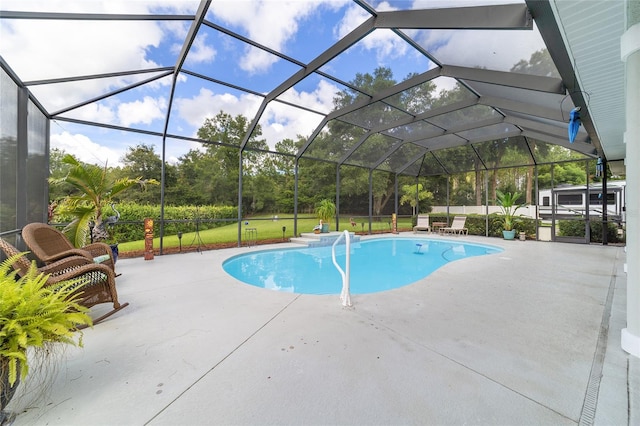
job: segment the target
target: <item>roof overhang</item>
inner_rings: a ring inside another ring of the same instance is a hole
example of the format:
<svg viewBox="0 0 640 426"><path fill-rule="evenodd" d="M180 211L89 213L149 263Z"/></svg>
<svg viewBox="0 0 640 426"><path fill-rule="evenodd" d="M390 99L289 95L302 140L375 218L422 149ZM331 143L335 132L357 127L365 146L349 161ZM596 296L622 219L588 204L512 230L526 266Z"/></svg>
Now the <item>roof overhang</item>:
<svg viewBox="0 0 640 426"><path fill-rule="evenodd" d="M626 119L625 108L625 75L620 53L620 39L625 30L625 1L590 1L586 2L549 0L526 0L527 5L533 16L544 40L573 101L576 106L582 106L581 119L598 151L611 163L621 164L626 151L623 139ZM618 174L624 171L617 167Z"/></svg>

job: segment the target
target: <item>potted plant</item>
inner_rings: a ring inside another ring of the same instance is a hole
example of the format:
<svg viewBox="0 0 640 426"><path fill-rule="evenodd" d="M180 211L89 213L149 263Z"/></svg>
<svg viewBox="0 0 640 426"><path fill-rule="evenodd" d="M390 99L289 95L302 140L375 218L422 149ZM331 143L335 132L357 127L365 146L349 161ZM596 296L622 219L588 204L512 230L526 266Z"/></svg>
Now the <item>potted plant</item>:
<svg viewBox="0 0 640 426"><path fill-rule="evenodd" d="M29 370L28 349L32 348L48 350L50 344L63 343L82 346L82 336L81 331L76 341L74 334L79 326L92 325L91 317L87 314L88 309L75 302L80 295L76 292L77 280L63 281L55 285L47 285L47 275L38 272L34 263L27 274L19 278L18 271L12 270L12 265L20 255L15 255L0 263L0 347L0 425L10 422L12 416L3 410L12 398L21 379L25 379Z"/></svg>
<svg viewBox="0 0 640 426"><path fill-rule="evenodd" d="M322 224L321 233L328 233L330 221L335 217L336 213L336 206L331 200L327 199L322 199L316 208L316 214L318 218Z"/></svg>
<svg viewBox="0 0 640 426"><path fill-rule="evenodd" d="M503 216L503 235L504 239L512 240L515 236L516 231L514 228L516 224L520 222L520 219L514 216L516 211L525 205L516 203L522 194L517 191L513 193L510 192L504 193L498 190L496 193L496 200L497 204L501 209Z"/></svg>
<svg viewBox="0 0 640 426"><path fill-rule="evenodd" d="M108 225L112 225L120 219L120 213L115 209L114 196L138 184L143 188L148 184L159 184L155 179L129 178L113 179L108 172L106 164L103 168L95 165L81 163L73 155L68 154L63 157L62 162L72 166L65 177L56 179L52 178L48 181L53 185L70 184L76 191L68 196L57 206L57 213L64 215L70 215L74 219L62 230L76 248L86 245L90 231L92 242L101 242L109 239ZM104 216L107 206L111 206L114 216ZM114 253L114 259L117 254L117 244Z"/></svg>

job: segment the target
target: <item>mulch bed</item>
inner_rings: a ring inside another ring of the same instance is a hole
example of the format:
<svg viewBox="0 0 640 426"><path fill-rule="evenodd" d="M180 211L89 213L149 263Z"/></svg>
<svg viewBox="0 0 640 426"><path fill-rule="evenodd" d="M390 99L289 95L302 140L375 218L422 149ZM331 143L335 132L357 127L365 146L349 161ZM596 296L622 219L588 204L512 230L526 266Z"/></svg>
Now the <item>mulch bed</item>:
<svg viewBox="0 0 640 426"><path fill-rule="evenodd" d="M198 251L205 251L229 248L233 248L238 246L237 242L224 242L226 243L205 244L201 244L199 248L197 246L181 247L163 247L163 255L172 254L197 252ZM144 257L144 250L120 252L118 257L123 259L128 258ZM263 240L257 241L255 245L261 245L281 243L288 242L288 240L276 239L271 239L269 240ZM160 255L160 249L154 246L154 255Z"/></svg>
<svg viewBox="0 0 640 426"><path fill-rule="evenodd" d="M237 242L224 242L226 243L205 244L201 244L199 248L196 246L191 245L188 247L165 247L163 249L163 255L213 250L238 247ZM119 257L120 259L143 257L144 255L144 250L138 250L136 251L119 252ZM260 240L255 243L255 245L265 245L283 243L289 242L289 238L283 239L280 238L276 239L270 239ZM372 231L372 234L381 234L388 233L388 231ZM160 251L159 248L154 248L154 255L160 255ZM368 232L356 232L355 235L368 235ZM406 231L406 229L401 229L398 231ZM247 246L245 243L243 246Z"/></svg>

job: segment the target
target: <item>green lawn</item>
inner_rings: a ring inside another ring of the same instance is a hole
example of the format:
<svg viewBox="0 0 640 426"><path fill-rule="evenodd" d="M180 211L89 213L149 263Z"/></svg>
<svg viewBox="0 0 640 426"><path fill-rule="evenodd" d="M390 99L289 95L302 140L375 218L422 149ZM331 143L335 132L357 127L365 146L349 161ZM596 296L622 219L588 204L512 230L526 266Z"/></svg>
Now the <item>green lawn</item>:
<svg viewBox="0 0 640 426"><path fill-rule="evenodd" d="M248 219L248 225L242 223L241 238L245 241L245 228L256 228L258 240L282 239L283 235L282 228L286 228L284 235L286 239L293 237L294 220L288 218L274 220L270 215ZM212 229L200 231L199 235L202 245L237 242L238 234L238 227L236 222L228 225ZM368 222L366 218L355 218L356 226L351 225L348 218L340 218L340 231L347 229L356 232L368 231ZM311 232L318 222L317 218L310 216L298 216L298 233ZM119 250L123 252L144 250L144 240L119 243ZM187 248L191 246L197 246L199 242L194 232L182 234L182 247ZM390 218L382 221L372 222L372 232L390 231ZM181 243L176 235L165 235L163 242L163 248L178 247ZM406 229L411 227L411 218L401 218L398 222L398 228ZM160 244L159 238L154 238L154 247L158 248ZM335 231L335 224L331 225L331 230ZM154 232L160 232L157 227Z"/></svg>

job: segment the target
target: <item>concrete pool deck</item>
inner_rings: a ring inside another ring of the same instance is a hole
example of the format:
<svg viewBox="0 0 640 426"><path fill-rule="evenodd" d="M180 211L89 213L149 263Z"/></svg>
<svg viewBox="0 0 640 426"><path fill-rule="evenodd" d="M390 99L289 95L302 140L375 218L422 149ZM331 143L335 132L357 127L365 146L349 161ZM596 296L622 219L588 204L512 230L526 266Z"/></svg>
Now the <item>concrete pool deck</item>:
<svg viewBox="0 0 640 426"><path fill-rule="evenodd" d="M160 256L151 261L128 259L118 261L118 289L121 302L130 302L130 306L84 333L84 348L67 348L51 383L35 395L17 395L9 409L26 410L17 416L15 425L65 425L346 424L483 424L498 425L589 424L616 425L640 424L640 360L620 350L620 331L625 325L626 294L625 255L623 247L514 241L477 237L435 237L503 246L503 253L460 260L447 265L417 283L394 290L366 295L352 295L353 308L342 307L338 296L317 296L275 292L243 284L225 274L220 265L228 256L268 248L264 246ZM107 310L108 306L94 307L94 315ZM295 247L290 242L276 247ZM409 232L400 237L415 238Z"/></svg>

